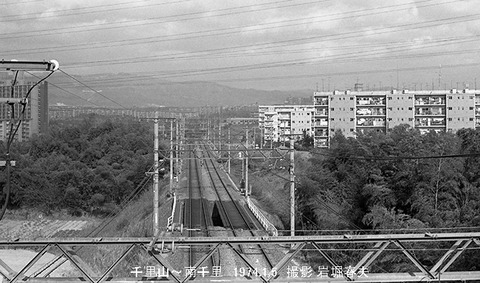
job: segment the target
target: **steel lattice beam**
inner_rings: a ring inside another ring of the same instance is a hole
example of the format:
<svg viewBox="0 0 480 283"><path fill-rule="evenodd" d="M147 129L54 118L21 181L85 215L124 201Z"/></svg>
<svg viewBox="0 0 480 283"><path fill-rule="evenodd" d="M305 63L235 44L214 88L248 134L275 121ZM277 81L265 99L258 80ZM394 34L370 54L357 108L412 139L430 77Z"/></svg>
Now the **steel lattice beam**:
<svg viewBox="0 0 480 283"><path fill-rule="evenodd" d="M126 279L115 278L109 277L113 269L118 266L127 256L135 251L135 247L139 247L149 256L169 271L170 280L180 283L192 280L191 276L181 277L173 272L174 268L169 257L174 251L167 253L160 254L154 247L158 245L169 245L176 247L176 253L182 249L209 245L209 249L193 268L198 268L222 246L228 247L237 255L237 259L244 263L251 269L256 270L251 258L234 247L244 244L260 244L265 247L280 250L286 243L291 247L267 274L259 274L254 278L250 278L255 282L286 281L283 277L278 274L302 252L317 252L333 266L338 264L329 254L337 251L330 245L337 244L351 247L361 253L365 250L363 246L373 244L373 248L366 248L367 252L353 267L354 273L363 267L369 267L392 244L397 246L393 251L400 251L422 272L414 273L370 273L368 278L359 277L357 273L353 278L345 273L335 278L306 278L302 281L316 282L325 281L347 282L351 280L363 282L401 282L427 280L454 281L480 280L480 270L457 272L445 272L464 251L477 249L468 246L473 242L480 245L480 233L440 233L435 235L427 234L346 235L290 237L242 237L204 238L160 237L152 246L152 238L87 238L23 240L18 238L14 241L0 240L0 245L4 248L42 248L18 273L0 258L0 273L9 283L18 281L41 282L54 280L46 277L38 277L40 272L34 273L34 276L26 276L26 272L52 247L58 248L64 258L71 262L83 275L78 278L68 278L68 281L88 281L94 283L100 283L106 281L118 282ZM74 253L72 247L119 246L125 246L121 253L100 275L96 275L80 257ZM408 248L405 244L410 243L432 244L441 242L445 243L454 242L439 258L433 267L428 267L421 263L419 259L414 256L413 248ZM62 282L62 278L54 278L55 282ZM357 244L362 244L362 248L358 248ZM201 277L195 280L206 280ZM240 278L233 278L238 282ZM275 270L275 276L272 275Z"/></svg>

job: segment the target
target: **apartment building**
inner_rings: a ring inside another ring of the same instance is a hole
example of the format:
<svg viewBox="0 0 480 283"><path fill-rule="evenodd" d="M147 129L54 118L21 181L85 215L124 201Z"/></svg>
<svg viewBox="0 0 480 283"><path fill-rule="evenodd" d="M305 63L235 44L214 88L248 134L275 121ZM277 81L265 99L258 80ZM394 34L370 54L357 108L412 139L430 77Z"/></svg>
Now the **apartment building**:
<svg viewBox="0 0 480 283"><path fill-rule="evenodd" d="M15 137L16 141L24 141L29 139L35 134L46 132L48 128L49 119L48 114L48 82L43 82L32 89L29 96L21 125ZM12 96L12 81L4 73L0 80L0 98L22 98L26 96L30 88L35 85L36 82L22 77L18 78ZM12 106L6 103L0 103L0 140L4 141L8 138L10 131L10 123L12 116ZM13 114L16 122L18 121L23 107L18 103L13 104Z"/></svg>
<svg viewBox="0 0 480 283"><path fill-rule="evenodd" d="M266 142L271 141L276 142L280 142L292 139L300 139L305 132L310 135L312 130L312 122L314 110L314 105L259 105L259 127L263 134L264 140Z"/></svg>
<svg viewBox="0 0 480 283"><path fill-rule="evenodd" d="M404 90L400 91L354 91L314 92L314 111L313 130L316 147L327 147L335 131L340 130L346 136L354 137L357 132L372 131L378 131L385 132L394 127L401 124L408 124L412 127L417 128L422 132L435 131L456 131L463 128L471 128L480 127L480 90L471 90L467 89L461 90L451 90L415 91Z"/></svg>

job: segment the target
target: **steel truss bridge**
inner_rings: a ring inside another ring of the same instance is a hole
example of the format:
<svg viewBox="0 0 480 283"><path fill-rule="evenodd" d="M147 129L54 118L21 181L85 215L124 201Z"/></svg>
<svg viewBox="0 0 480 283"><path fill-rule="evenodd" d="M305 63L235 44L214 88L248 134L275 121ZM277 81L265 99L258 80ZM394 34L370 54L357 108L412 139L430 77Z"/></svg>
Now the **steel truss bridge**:
<svg viewBox="0 0 480 283"><path fill-rule="evenodd" d="M468 270L457 262L460 258L479 253L480 233L441 233L435 234L426 233L422 234L407 234L333 235L285 237L228 237L222 238L202 237L120 238L54 238L31 240L0 240L0 246L4 249L30 249L36 251L36 255L17 271L7 264L8 259L0 257L0 273L4 278L4 282L72 282L77 281L94 282L159 281L182 282L193 280L199 282L347 282L351 281L368 282L468 281L480 280L480 268ZM248 254L243 253L239 245L260 245L265 249L283 250L283 257L278 259L271 271L258 267ZM218 265L215 270L206 270L202 266L212 255L221 250L230 250L236 257L236 265ZM116 255L104 270L99 271L86 260L93 255L91 249L117 250ZM204 251L204 255L191 267L178 266L171 260L176 253L181 253L192 248ZM125 271L125 258L134 256L148 258L152 266L158 266L158 272L147 274L148 270L142 270L140 266L131 266ZM80 276L53 277L52 270L59 259L70 262ZM382 257L396 255L396 261L405 266L405 271L399 272L375 267ZM48 252L57 255L55 259L39 268L37 262ZM428 262L420 260L426 251L430 254ZM311 258L316 258L315 263L307 260L307 254ZM82 254L81 249L89 251Z"/></svg>

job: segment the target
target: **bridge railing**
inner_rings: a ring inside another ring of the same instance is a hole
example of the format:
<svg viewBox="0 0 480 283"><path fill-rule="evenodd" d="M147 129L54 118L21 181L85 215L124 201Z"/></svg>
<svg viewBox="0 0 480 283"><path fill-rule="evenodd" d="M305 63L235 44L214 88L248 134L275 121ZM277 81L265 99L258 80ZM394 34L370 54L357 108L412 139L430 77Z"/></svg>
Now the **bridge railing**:
<svg viewBox="0 0 480 283"><path fill-rule="evenodd" d="M176 206L177 200L176 195L177 194L173 193L173 201L171 214L168 218L167 221L167 228L168 230L172 230L173 221L174 219L174 215L176 210Z"/></svg>
<svg viewBox="0 0 480 283"><path fill-rule="evenodd" d="M250 210L258 220L267 232L268 232L273 236L278 236L278 231L276 228L263 214L256 206L251 200L251 199L247 197L246 200L247 206L248 206Z"/></svg>
<svg viewBox="0 0 480 283"><path fill-rule="evenodd" d="M219 281L238 282L302 282L338 282L347 283L352 281L367 282L451 282L480 281L480 267L474 263L480 255L480 233L418 233L414 234L344 235L280 237L165 237L154 239L150 237L134 238L53 238L29 240L25 239L0 239L0 278L2 282L14 283L19 282L84 282L99 283L107 281L112 283L129 282L150 282L154 279L182 283L190 280L194 270L200 282L215 282ZM277 253L278 259L271 268L264 268L255 257L243 251L239 245L259 245L273 253ZM65 259L71 263L72 273L51 274L47 251ZM175 254L186 255L193 248L200 253L205 253L192 265L182 266ZM230 260L222 260L214 267L203 266L203 263L217 253L223 253L238 260L238 266ZM23 251L36 255L27 256L22 264L12 260L12 255ZM388 255L391 261L402 262L407 268L400 273L396 266L386 261ZM37 264L46 266L45 272L36 272ZM288 252L284 253L284 246L290 247ZM104 259L108 255L108 260L98 261L99 257ZM308 258L321 260L313 261L304 261ZM39 262L45 258L44 264Z"/></svg>

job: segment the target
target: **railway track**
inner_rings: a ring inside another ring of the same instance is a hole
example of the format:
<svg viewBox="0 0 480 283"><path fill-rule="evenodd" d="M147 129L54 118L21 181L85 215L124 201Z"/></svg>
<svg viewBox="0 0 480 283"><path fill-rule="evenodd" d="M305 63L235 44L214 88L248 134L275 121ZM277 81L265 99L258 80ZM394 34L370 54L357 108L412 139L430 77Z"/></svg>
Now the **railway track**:
<svg viewBox="0 0 480 283"><path fill-rule="evenodd" d="M216 203L218 211L224 227L228 229L233 236L254 236L265 235L259 231L262 230L261 225L249 210L240 205L228 188L227 184L222 176L211 151L206 145L202 145L202 149L205 159L204 163L207 169L213 188L218 199ZM242 253L251 257L257 264L261 266L259 270L249 270L252 272L259 273L264 275L269 272L275 266L263 247L259 245L240 245L239 248ZM248 274L251 276L257 276L260 274Z"/></svg>
<svg viewBox="0 0 480 283"><path fill-rule="evenodd" d="M189 146L188 157L187 155L188 165L188 193L189 197L186 199L185 206L183 213L184 222L188 237L210 237L209 227L213 227L213 222L210 216L206 199L204 199L201 182L200 161L195 154L196 152L193 146ZM192 246L188 252L188 263L190 267L194 267L199 259L206 252L200 248ZM210 261L206 264L210 268L215 265L215 261L214 257L210 257ZM194 277L193 273L190 277Z"/></svg>

